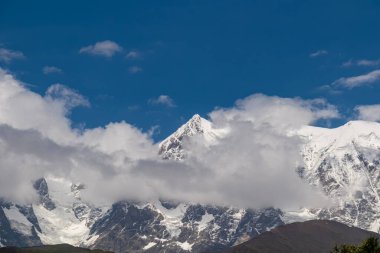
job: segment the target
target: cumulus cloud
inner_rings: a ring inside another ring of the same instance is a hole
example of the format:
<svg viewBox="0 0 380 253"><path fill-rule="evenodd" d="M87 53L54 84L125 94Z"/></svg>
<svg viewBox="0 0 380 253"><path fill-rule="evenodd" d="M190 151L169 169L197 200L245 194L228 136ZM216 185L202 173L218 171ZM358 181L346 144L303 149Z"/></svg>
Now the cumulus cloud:
<svg viewBox="0 0 380 253"><path fill-rule="evenodd" d="M62 69L59 68L54 66L44 66L42 69L42 71L45 75L52 74L56 73L59 74L63 73Z"/></svg>
<svg viewBox="0 0 380 253"><path fill-rule="evenodd" d="M361 75L357 76L345 77L340 78L332 83L331 87L335 87L339 88L340 87L344 88L351 89L363 86L370 85L380 80L380 70L375 70L368 73Z"/></svg>
<svg viewBox="0 0 380 253"><path fill-rule="evenodd" d="M355 110L356 114L357 114L356 117L361 120L374 121L380 122L380 104L375 104L373 105L364 105L356 106L354 110Z"/></svg>
<svg viewBox="0 0 380 253"><path fill-rule="evenodd" d="M81 195L84 200L96 203L107 201L111 202L123 199L146 201L161 198L189 202L223 205L233 205L252 208L272 206L285 208L324 203L323 196L300 179L295 172L297 166L303 166L299 151L302 141L292 133L304 124L311 124L317 120L338 117L339 114L335 107L320 99L310 100L274 97L257 94L238 101L233 107L216 109L209 114L213 129L222 133L211 145L198 136L185 140L184 147L190 150L187 159L181 162L160 159L157 154L158 146L152 140L150 135L125 122L110 123L107 126L79 131L71 127L67 103L71 103L72 90L57 85L59 97L51 96L49 91L45 96L41 96L22 86L12 75L1 70L0 75L0 171L0 197L21 201L33 201L31 182L37 178L50 176L62 178L71 182L81 182L86 186Z"/></svg>
<svg viewBox="0 0 380 253"><path fill-rule="evenodd" d="M0 48L0 61L4 62L5 63L9 63L14 60L18 60L23 59L25 58L24 54L20 51L17 51L9 49L4 48Z"/></svg>
<svg viewBox="0 0 380 253"><path fill-rule="evenodd" d="M309 54L310 57L312 58L321 57L319 56L327 55L328 53L328 51L327 50L321 49L322 50L318 50Z"/></svg>
<svg viewBox="0 0 380 253"><path fill-rule="evenodd" d="M163 105L169 107L174 107L176 106L174 101L170 96L166 95L161 95L156 98L152 98L148 100L148 103L152 105Z"/></svg>
<svg viewBox="0 0 380 253"><path fill-rule="evenodd" d="M116 54L117 53L122 51L122 47L120 46L115 42L108 40L104 40L106 41L97 42L93 45L91 45L84 47L79 50L79 53L89 54L92 55L103 56L109 58Z"/></svg>

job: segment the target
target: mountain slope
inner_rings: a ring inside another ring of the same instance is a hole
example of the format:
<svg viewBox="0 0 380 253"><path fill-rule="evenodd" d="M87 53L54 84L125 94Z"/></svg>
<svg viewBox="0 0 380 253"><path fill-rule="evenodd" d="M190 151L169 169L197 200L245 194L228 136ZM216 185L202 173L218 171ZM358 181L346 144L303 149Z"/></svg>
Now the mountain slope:
<svg viewBox="0 0 380 253"><path fill-rule="evenodd" d="M306 252L311 253L330 253L334 246L344 244L359 244L364 240L371 236L379 236L378 234L342 224L334 221L318 220L311 220L313 221L299 222L277 227L270 231L264 233L242 244L236 246L223 252L224 253L302 253Z"/></svg>
<svg viewBox="0 0 380 253"><path fill-rule="evenodd" d="M380 200L379 196L380 190L380 124L372 122L358 121L353 121L334 129L327 129L312 127L306 127L300 131L299 135L307 141L302 150L305 163L305 167L299 170L300 176L313 185L319 185L327 195L336 201L334 208L316 210L313 211L319 218L336 220L352 226L357 226L364 229L375 231L379 231L380 221Z"/></svg>

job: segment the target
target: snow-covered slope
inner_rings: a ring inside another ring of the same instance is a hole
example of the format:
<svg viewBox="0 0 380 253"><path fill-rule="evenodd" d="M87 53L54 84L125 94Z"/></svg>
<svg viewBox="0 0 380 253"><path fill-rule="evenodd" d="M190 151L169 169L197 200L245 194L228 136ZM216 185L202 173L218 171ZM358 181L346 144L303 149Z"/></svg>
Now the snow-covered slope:
<svg viewBox="0 0 380 253"><path fill-rule="evenodd" d="M355 121L351 121L340 127L333 129L327 129L312 127L305 127L299 131L299 135L307 141L302 150L305 163L305 167L299 171L300 175L311 184L320 185L326 194L336 201L337 207L314 211L320 218L324 218L337 220L347 224L357 226L367 230L378 231L380 223L380 200L379 196L380 188L380 124L375 122Z"/></svg>
<svg viewBox="0 0 380 253"><path fill-rule="evenodd" d="M175 132L160 143L159 148L159 154L165 159L181 160L185 158L185 150L184 146L186 143L187 139L197 135L202 137L206 144L211 145L218 141L216 140L221 137L225 134L225 130L221 129L217 129L213 128L211 122L201 117L196 113L188 122L183 125Z"/></svg>
<svg viewBox="0 0 380 253"><path fill-rule="evenodd" d="M191 252L216 251L240 243L263 232L281 224L294 221L318 218L338 220L344 223L375 231L379 229L380 215L380 124L371 122L353 121L337 128L329 129L305 126L295 134L305 141L301 151L306 165L297 171L302 178L312 184L321 186L326 194L336 200L337 204L332 208L306 209L283 212L277 209L251 210L184 203L176 203L160 200L150 203L136 203L128 201L117 202L110 206L96 207L82 201L80 197L81 186L56 178L48 178L37 181L34 186L40 197L39 203L31 206L17 206L11 203L0 202L0 244L5 245L34 245L42 243L62 243L107 249L117 252ZM186 159L187 140L196 136L210 146L216 143L226 132L214 128L211 123L195 114L190 120L160 144L159 152L163 159Z"/></svg>

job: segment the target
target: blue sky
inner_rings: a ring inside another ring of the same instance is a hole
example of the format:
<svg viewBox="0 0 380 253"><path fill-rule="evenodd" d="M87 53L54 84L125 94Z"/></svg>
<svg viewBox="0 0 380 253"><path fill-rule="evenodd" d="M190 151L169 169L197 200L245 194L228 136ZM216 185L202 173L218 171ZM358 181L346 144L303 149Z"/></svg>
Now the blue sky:
<svg viewBox="0 0 380 253"><path fill-rule="evenodd" d="M146 131L157 124L160 130L153 138L158 139L164 138L195 113L205 115L216 107L229 107L238 99L256 93L285 97L324 98L339 108L344 118L331 124L339 124L353 117L353 108L358 105L380 104L380 75L377 71L380 67L380 18L380 2L367 0L357 1L307 1L283 0L271 1L128 1L5 1L0 6L0 67L6 69L28 85L34 91L43 94L51 84L60 83L76 90L88 99L92 106L75 108L71 116L74 126L84 125L90 127L102 126L112 121L124 120ZM358 76L362 78L346 79Z"/></svg>

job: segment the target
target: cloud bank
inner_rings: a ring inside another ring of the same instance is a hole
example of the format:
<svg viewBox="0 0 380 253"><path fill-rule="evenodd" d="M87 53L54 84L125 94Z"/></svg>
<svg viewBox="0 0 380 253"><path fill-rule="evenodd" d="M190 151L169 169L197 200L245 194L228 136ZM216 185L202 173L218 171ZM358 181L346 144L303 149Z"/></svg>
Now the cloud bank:
<svg viewBox="0 0 380 253"><path fill-rule="evenodd" d="M205 143L201 136L188 139L184 144L190 151L186 160L180 162L163 160L157 154L158 146L149 135L125 122L110 123L106 126L93 129L73 129L69 118L70 110L77 106L87 106L88 101L76 92L62 85L52 85L44 96L34 93L25 87L11 75L1 69L0 74L0 171L0 197L16 201L32 201L36 198L32 193L32 181L42 177L60 177L75 183L80 182L86 186L81 195L83 199L94 204L109 203L124 199L148 201L160 198L189 202L257 208L271 206L282 208L317 205L326 201L317 189L313 189L298 177L294 170L303 164L299 152L300 139L289 134L303 125L311 124L317 120L338 117L339 114L335 107L320 99L309 100L274 97L257 94L238 101L233 107L216 109L209 114L213 129L219 129L223 133L212 145Z"/></svg>

